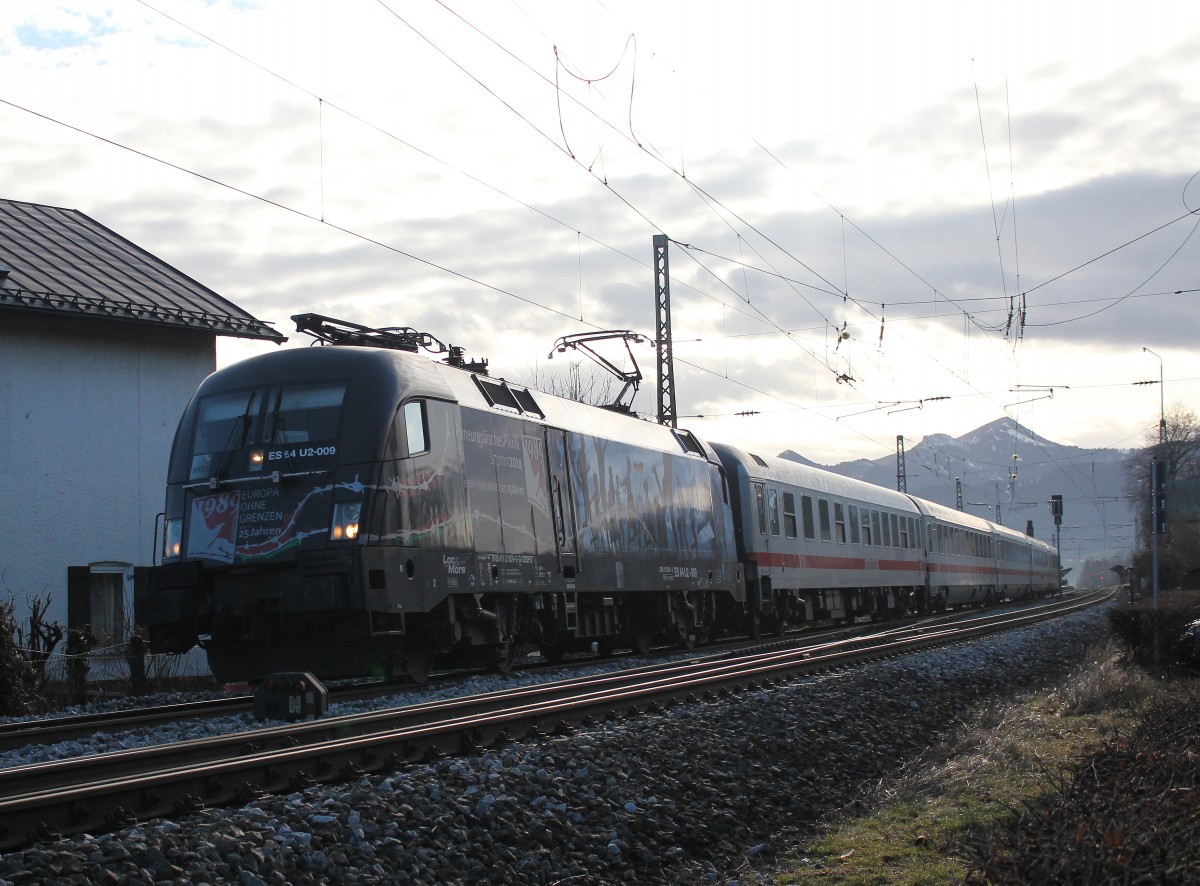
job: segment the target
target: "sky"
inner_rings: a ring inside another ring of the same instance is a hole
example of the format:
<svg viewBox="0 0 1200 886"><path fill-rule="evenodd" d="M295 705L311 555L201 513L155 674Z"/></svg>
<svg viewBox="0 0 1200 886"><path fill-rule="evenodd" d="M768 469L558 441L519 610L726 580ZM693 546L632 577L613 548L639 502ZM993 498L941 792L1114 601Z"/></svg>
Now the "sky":
<svg viewBox="0 0 1200 886"><path fill-rule="evenodd" d="M776 453L790 448L822 464L886 456L935 432L957 436L1005 416L1056 442L1088 447L1139 447L1165 404L1195 407L1200 393L1200 150L1200 5L1193 2L741 2L626 0L108 0L99 3L8 0L0 35L0 197L79 209L306 346L289 317L309 311L372 326L410 326L490 361L492 373L519 382L563 371L565 355L547 361L557 337L606 329L656 334L653 235L667 235L678 422L707 438ZM655 413L657 353L640 343L632 349L645 378L634 409ZM219 366L276 347L242 339L220 341Z"/></svg>

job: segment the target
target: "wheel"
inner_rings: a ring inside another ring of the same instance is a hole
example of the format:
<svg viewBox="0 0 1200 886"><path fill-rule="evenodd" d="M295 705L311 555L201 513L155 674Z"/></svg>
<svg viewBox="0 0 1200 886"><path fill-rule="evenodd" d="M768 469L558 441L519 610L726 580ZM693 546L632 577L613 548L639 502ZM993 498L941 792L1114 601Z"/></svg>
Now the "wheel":
<svg viewBox="0 0 1200 886"><path fill-rule="evenodd" d="M630 630L630 641L633 651L639 655L648 655L652 649L653 643L653 632L651 628L648 624L639 624L634 626Z"/></svg>
<svg viewBox="0 0 1200 886"><path fill-rule="evenodd" d="M496 671L501 674L506 675L510 673L513 667L516 657L517 648L515 643L510 641L498 644L494 647L496 655L494 665Z"/></svg>
<svg viewBox="0 0 1200 886"><path fill-rule="evenodd" d="M260 665L253 666L236 652L223 649L206 649L209 668L218 686L243 682L257 684L266 676L268 669Z"/></svg>
<svg viewBox="0 0 1200 886"><path fill-rule="evenodd" d="M687 628L680 627L678 630L679 638L679 647L685 650L693 650L696 644L696 635Z"/></svg>
<svg viewBox="0 0 1200 886"><path fill-rule="evenodd" d="M433 658L432 652L426 649L413 649L408 651L404 664L404 674L415 684L422 685L427 682L432 668Z"/></svg>

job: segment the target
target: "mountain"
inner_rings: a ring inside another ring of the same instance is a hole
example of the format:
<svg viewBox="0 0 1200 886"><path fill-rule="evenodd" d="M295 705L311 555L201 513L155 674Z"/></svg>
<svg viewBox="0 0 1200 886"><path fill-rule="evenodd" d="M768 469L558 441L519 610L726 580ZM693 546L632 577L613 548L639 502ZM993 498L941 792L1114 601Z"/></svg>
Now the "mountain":
<svg viewBox="0 0 1200 886"><path fill-rule="evenodd" d="M1133 513L1124 492L1124 465L1130 451L1114 449L1089 449L1056 443L1005 417L956 438L934 433L907 449L904 463L907 493L956 508L958 499L956 480L961 482L962 510L996 521L1023 532L1031 520L1035 536L1054 542L1055 532L1049 504L1052 495L1063 495L1064 516L1061 531L1063 566L1079 567L1088 559L1128 562L1133 542ZM872 460L861 459L828 466L817 464L790 449L779 456L892 489L897 488L897 462L895 454Z"/></svg>

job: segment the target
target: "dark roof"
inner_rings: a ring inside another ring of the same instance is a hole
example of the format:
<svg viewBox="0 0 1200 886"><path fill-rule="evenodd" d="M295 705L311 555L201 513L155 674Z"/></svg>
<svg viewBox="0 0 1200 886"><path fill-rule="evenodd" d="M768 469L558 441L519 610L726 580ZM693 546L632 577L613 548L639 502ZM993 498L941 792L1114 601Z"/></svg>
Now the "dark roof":
<svg viewBox="0 0 1200 886"><path fill-rule="evenodd" d="M42 315L51 313L129 323L189 329L227 336L284 341L286 337L224 298L79 211L0 199L0 311L16 310Z"/></svg>

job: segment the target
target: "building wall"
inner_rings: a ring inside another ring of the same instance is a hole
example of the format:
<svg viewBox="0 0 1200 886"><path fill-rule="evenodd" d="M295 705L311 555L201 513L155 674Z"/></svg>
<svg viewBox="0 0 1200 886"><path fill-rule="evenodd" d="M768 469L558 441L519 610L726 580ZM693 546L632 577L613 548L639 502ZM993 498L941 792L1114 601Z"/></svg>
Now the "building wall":
<svg viewBox="0 0 1200 886"><path fill-rule="evenodd" d="M68 625L67 566L94 566L97 573L152 564L156 515L163 509L167 464L177 421L198 384L215 369L215 336L198 332L127 325L105 321L0 313L0 597L14 596L18 621L27 616L31 597L51 598L47 619ZM126 616L132 615L132 581L126 576Z"/></svg>

